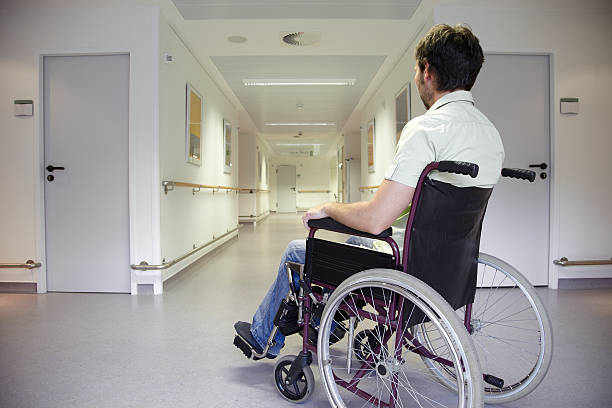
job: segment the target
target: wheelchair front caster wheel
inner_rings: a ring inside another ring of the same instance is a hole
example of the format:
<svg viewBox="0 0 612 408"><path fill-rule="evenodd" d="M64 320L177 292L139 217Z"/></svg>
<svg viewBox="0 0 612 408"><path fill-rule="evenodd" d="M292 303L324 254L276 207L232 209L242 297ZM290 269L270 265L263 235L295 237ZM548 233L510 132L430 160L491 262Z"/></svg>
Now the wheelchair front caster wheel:
<svg viewBox="0 0 612 408"><path fill-rule="evenodd" d="M375 367L379 360L384 360L388 354L388 349L386 345L380 343L384 336L384 329L377 328L375 329L366 329L361 331L354 337L353 348L355 356L360 363L365 363L372 355L372 361L368 364L371 368Z"/></svg>
<svg viewBox="0 0 612 408"><path fill-rule="evenodd" d="M311 369L309 366L305 366L300 373L293 384L288 383L287 379L291 366L296 358L296 356L291 355L287 355L281 357L276 363L274 371L274 378L276 387L281 396L288 401L295 403L302 403L309 399L313 392L315 383L313 374Z"/></svg>

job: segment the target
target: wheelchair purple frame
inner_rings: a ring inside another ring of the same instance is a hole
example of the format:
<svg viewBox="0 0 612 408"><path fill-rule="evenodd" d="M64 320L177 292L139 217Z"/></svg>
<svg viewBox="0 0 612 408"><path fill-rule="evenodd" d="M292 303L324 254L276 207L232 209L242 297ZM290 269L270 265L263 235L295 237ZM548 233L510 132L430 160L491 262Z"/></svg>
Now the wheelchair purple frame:
<svg viewBox="0 0 612 408"><path fill-rule="evenodd" d="M383 334L383 340L362 362L361 370L357 370L355 376L348 382L333 375L336 383L356 395L379 406L394 407L398 390L396 381L392 382L391 397L389 403L381 401L372 395L358 388L359 382L374 361L374 354L379 352L384 343L388 342L403 320L403 305L398 305L398 299L392 300L386 311L384 303L373 297L362 297L377 310L378 316L359 310L349 310L344 306L344 310L350 315L360 315L371 320L388 325ZM377 236L376 239L383 240L389 244L395 257L396 269L407 273L409 245L417 207L420 201L423 184L428 174L433 170L468 175L475 178L478 173L478 166L472 163L443 161L430 163L422 172L419 178L412 201L412 208L407 223L403 246L404 250L402 258L397 243L389 236ZM317 347L309 343L309 331L314 329L310 326L313 296L317 303L323 300L323 294L311 292L306 296L300 289L299 294L294 288L289 274L290 286L298 303L304 311L300 324L303 338L302 351L292 365L289 376L295 378L300 365L311 364L311 353L317 351ZM396 353L401 353L402 346L419 355L450 367L455 366L452 362L436 355L419 342L412 334L408 333L401 336L396 336L395 344L396 358L401 357ZM534 181L535 173L529 170L503 168L501 176ZM343 233L348 233L340 227L346 227L339 225L322 228L312 226L309 233L309 238L313 238L318 228ZM471 331L472 304L467 304L463 323L467 330ZM314 279L312 283L327 289L333 290L337 287ZM358 231L350 231L354 235L358 235L371 237L373 235ZM487 382L499 380L503 387L503 380L483 374L484 378L491 377ZM390 321L382 316L396 316L398 306L400 307L396 320ZM301 269L300 278L304 278Z"/></svg>
<svg viewBox="0 0 612 408"><path fill-rule="evenodd" d="M419 178L412 201L412 209L416 209L419 203L424 180L431 171L438 170L474 176L478 174L478 166L472 163L458 162L433 162L426 166ZM373 353L371 353L349 383L336 377L336 383L366 400L373 401L376 405L394 407L397 394L396 384L392 382L392 396L389 405L364 391L357 388L358 381L367 373L364 369L373 362ZM400 263L400 253L398 245L391 237L383 237L377 238L388 243L396 260L396 268L401 268L406 274L408 261L408 254L411 232L415 217L416 211L410 211L404 239L404 249L403 256ZM426 358L435 359L440 363L452 367L452 362L437 356L428 350L409 334L396 338L396 353L402 351L399 342L404 342L407 349ZM308 334L310 319L310 313L304 313L303 354L317 349L308 343ZM466 329L470 330L470 324L472 305L468 304L466 308L464 322ZM391 338L393 330L387 330L383 337L383 342L376 347L378 349ZM396 312L397 300L394 300L387 315L394 316ZM307 296L303 299L306 310L310 310L312 300ZM319 228L311 227L308 237L312 239ZM336 288L317 281L312 282L318 285L331 289ZM398 322L402 321L404 311L400 310ZM395 330L399 323L387 322ZM366 299L376 305L377 299ZM320 295L314 295L319 300ZM365 317L373 318L369 314ZM373 350L375 352L380 350Z"/></svg>

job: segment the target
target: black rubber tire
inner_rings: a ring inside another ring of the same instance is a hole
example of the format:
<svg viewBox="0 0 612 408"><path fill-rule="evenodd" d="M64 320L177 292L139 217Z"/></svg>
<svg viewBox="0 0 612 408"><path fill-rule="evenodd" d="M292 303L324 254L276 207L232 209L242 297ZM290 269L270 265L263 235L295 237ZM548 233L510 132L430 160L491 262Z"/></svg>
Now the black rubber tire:
<svg viewBox="0 0 612 408"><path fill-rule="evenodd" d="M314 376L310 367L309 366L305 366L297 379L295 384L291 385L286 385L285 380L293 363L297 357L293 355L286 355L279 358L274 369L274 382L277 390L284 399L293 403L302 403L308 400L311 396L315 386Z"/></svg>

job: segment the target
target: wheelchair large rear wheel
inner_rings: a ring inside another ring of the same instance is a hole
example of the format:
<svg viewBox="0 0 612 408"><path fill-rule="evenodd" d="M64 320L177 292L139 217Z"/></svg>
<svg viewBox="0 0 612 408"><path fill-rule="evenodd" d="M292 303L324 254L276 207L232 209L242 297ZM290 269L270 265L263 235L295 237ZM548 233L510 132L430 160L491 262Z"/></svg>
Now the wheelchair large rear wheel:
<svg viewBox="0 0 612 408"><path fill-rule="evenodd" d="M485 403L506 403L521 398L535 389L543 379L547 372L551 362L553 346L552 327L546 311L534 288L522 274L513 267L500 259L487 254L481 253L479 257L478 277L476 294L472 309L470 331L485 379L484 390ZM445 386L453 388L455 383L454 375L442 365L423 358L425 363ZM430 333L429 322L416 327L414 333L417 338L433 350L437 350L437 340L434 334ZM465 317L465 307L456 311L461 319ZM503 385L497 382L503 379Z"/></svg>
<svg viewBox="0 0 612 408"><path fill-rule="evenodd" d="M383 269L373 269L353 275L336 288L328 300L322 315L319 333L317 357L322 380L329 400L333 407L362 407L366 406L385 407L430 406L443 407L483 407L482 395L483 383L480 369L471 339L455 312L441 296L430 287L418 279L398 271ZM435 376L421 363L420 354L435 360L438 356L430 352L411 335L408 326L413 325L415 320L419 323L430 321L440 340L440 351L446 353L444 362L455 376L455 392L440 384ZM343 323L335 320L338 311L344 311L350 320L345 335L334 344L330 344L331 329ZM365 336L358 333L367 333L368 341L361 341Z"/></svg>

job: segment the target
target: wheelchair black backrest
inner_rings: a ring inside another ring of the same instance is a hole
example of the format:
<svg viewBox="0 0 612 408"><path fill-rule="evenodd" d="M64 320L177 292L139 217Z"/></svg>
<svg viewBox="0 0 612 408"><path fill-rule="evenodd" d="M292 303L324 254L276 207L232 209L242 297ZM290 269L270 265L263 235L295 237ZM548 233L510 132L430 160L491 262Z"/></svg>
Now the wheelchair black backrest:
<svg viewBox="0 0 612 408"><path fill-rule="evenodd" d="M425 177L420 186L419 196L415 197L406 229L402 265L404 271L424 281L442 295L455 310L473 301L476 287L477 263L482 225L486 208L492 189L475 187L459 187Z"/></svg>
<svg viewBox="0 0 612 408"><path fill-rule="evenodd" d="M376 267L401 269L424 281L436 290L456 309L472 302L474 297L477 272L477 262L482 224L486 208L492 189L473 187L458 187L428 178L428 174L434 170L476 176L478 172L478 166L470 163L456 162L436 162L428 165L423 171L416 187L405 235L403 257L400 263L398 247L390 237L390 228L377 236L351 229L330 219L310 221L311 231L307 242L306 273L309 278L336 285L352 274L362 270ZM315 239L314 234L317 228L386 240L394 247L394 256L366 249Z"/></svg>

